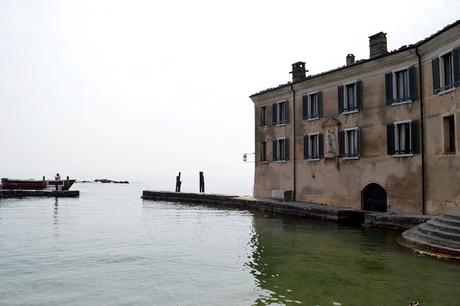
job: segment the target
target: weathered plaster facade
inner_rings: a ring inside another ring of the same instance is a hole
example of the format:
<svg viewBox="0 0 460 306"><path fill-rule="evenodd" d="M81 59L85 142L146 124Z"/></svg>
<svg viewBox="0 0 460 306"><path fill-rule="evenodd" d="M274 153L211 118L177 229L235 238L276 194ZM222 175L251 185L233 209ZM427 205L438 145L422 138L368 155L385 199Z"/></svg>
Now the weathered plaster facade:
<svg viewBox="0 0 460 306"><path fill-rule="evenodd" d="M387 197L387 210L396 213L422 213L435 214L460 208L460 131L458 127L460 123L460 83L452 88L436 95L433 91L432 59L460 46L460 22L458 21L436 34L416 44L341 68L266 90L251 96L255 106L255 147L256 161L254 195L258 197L272 197L272 190L293 190L297 201L363 209L362 193L369 184L377 184L385 189ZM409 154L393 155L388 153L388 138L387 125L402 121L421 122L418 132L410 137L419 139L419 151ZM415 67L415 94L410 100L392 105L386 104L386 74L399 71L411 67ZM338 103L339 97L338 86L361 80L362 88L360 111L345 114L339 110ZM351 159L339 154L337 147L333 155L327 153L330 145L341 146L338 135L339 131L359 127L359 154ZM314 160L307 160L304 156L304 135L317 133L335 137L329 144L324 140L324 155ZM317 120L305 120L303 114L303 96L319 91L322 95L322 113ZM443 122L446 115L455 115L455 152L445 154L445 144ZM288 123L281 125L272 125L271 104L287 100L289 112ZM272 141L279 138L289 138L289 160L273 161ZM267 125L260 126L261 107L266 107ZM262 142L266 142L266 161L260 161Z"/></svg>

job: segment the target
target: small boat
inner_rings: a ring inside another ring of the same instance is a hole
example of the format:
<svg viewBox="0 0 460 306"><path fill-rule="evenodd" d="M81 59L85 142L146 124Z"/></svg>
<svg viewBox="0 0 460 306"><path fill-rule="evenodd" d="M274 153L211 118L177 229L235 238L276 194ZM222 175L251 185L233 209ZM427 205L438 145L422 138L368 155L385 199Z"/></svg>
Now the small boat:
<svg viewBox="0 0 460 306"><path fill-rule="evenodd" d="M17 179L2 178L1 183L2 189L15 190L43 190L47 189L52 190L56 190L56 185L58 190L68 190L73 184L76 180L61 180L57 181L53 180L35 180L31 179L27 180Z"/></svg>

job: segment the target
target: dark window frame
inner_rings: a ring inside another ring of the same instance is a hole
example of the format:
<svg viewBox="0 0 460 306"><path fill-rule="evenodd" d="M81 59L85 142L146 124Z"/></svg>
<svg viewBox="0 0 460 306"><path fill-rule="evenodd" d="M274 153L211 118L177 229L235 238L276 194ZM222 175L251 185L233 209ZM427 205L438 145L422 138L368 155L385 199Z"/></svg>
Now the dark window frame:
<svg viewBox="0 0 460 306"><path fill-rule="evenodd" d="M455 121L455 117L454 114L443 117L444 137L444 153L449 154L456 153L456 144Z"/></svg>
<svg viewBox="0 0 460 306"><path fill-rule="evenodd" d="M262 162L266 162L267 160L267 143L268 142L264 141L262 143L261 141L260 151L261 149L260 154L260 161Z"/></svg>
<svg viewBox="0 0 460 306"><path fill-rule="evenodd" d="M262 106L260 109L260 126L262 127L266 127L267 125L267 108L266 106Z"/></svg>

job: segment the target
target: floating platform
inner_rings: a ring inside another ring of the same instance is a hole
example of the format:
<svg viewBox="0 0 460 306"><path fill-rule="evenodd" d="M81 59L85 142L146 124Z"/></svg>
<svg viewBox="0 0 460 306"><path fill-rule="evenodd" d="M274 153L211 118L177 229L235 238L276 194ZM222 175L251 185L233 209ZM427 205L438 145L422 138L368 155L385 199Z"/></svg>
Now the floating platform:
<svg viewBox="0 0 460 306"><path fill-rule="evenodd" d="M74 198L79 197L80 192L77 190L57 190L59 191L53 190L0 190L0 199L11 198L37 197L49 197L70 198Z"/></svg>

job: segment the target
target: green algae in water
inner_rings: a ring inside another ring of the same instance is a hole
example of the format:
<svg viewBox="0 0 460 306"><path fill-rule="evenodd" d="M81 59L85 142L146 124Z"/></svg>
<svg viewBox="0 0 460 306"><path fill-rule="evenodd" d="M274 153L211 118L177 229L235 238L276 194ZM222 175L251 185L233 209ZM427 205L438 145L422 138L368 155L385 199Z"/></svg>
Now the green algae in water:
<svg viewBox="0 0 460 306"><path fill-rule="evenodd" d="M415 253L396 244L394 240L396 232L373 229L364 229L322 222L289 218L259 216L253 221L257 234L257 254L254 258L256 276L261 286L270 292L269 296L256 300L257 305L270 304L271 298L276 298L279 304L295 304L300 302L306 305L407 305L412 301L417 301L422 305L457 305L460 299L458 288L460 281L460 264L451 262L440 261L430 257L417 256Z"/></svg>

